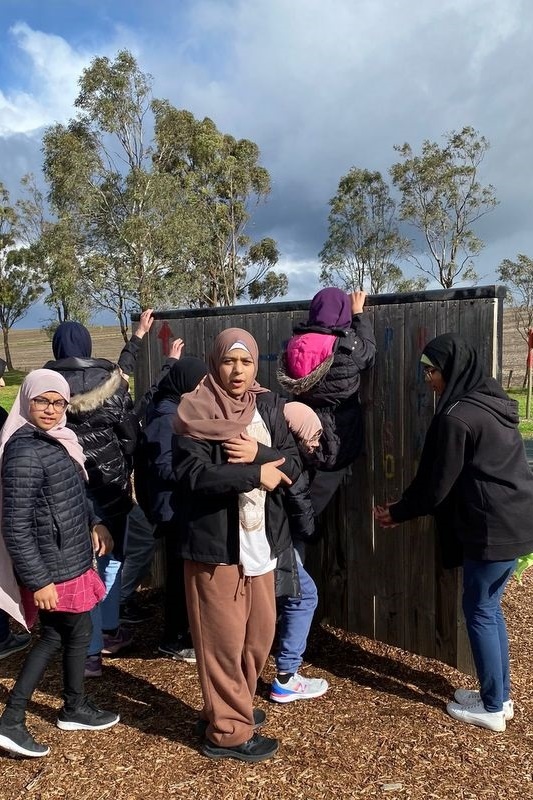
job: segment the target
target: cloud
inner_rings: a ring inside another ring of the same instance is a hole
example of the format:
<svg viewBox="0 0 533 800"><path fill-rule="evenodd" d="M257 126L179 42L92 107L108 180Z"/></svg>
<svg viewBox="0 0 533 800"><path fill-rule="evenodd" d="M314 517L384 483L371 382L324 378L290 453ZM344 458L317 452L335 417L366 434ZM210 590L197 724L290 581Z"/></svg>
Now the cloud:
<svg viewBox="0 0 533 800"><path fill-rule="evenodd" d="M20 53L24 57L17 70L21 87L14 86L0 91L0 136L5 137L18 134L31 134L54 122L65 122L74 114L74 100L78 93L78 78L96 54L84 48L77 50L60 36L35 30L24 22L18 22L10 28L9 32L20 62ZM134 44L134 38L124 29L117 28L112 30L110 40L97 55L113 56L118 48Z"/></svg>

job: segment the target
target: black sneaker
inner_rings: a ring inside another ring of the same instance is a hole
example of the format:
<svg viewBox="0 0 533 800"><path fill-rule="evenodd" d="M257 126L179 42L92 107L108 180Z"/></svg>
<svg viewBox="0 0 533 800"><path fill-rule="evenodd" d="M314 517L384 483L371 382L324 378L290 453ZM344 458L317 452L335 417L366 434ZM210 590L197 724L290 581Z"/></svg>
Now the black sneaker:
<svg viewBox="0 0 533 800"><path fill-rule="evenodd" d="M0 660L7 657L28 647L31 642L31 635L28 633L17 634L13 633L9 633L8 637L4 641L0 643Z"/></svg>
<svg viewBox="0 0 533 800"><path fill-rule="evenodd" d="M258 762L266 760L272 757L277 751L279 747L279 740L263 736L255 732L252 738L240 745L230 747L226 746L218 746L206 739L202 746L202 750L203 754L210 758L214 759L231 758L247 762Z"/></svg>
<svg viewBox="0 0 533 800"><path fill-rule="evenodd" d="M48 755L50 751L49 747L36 742L23 723L17 723L9 725L0 719L0 747L12 753L29 757L40 757Z"/></svg>
<svg viewBox="0 0 533 800"><path fill-rule="evenodd" d="M143 608L135 598L133 598L128 601L120 604L120 622L127 624L139 624L144 622L153 617L153 612L147 609Z"/></svg>
<svg viewBox="0 0 533 800"><path fill-rule="evenodd" d="M257 708L253 710L253 716L254 722L253 729L256 730L262 727L266 722L266 713L261 709ZM196 722L194 726L194 734L199 737L205 737L208 725L208 721L200 718Z"/></svg>
<svg viewBox="0 0 533 800"><path fill-rule="evenodd" d="M58 716L57 723L57 727L63 730L101 730L113 727L119 722L120 718L119 714L99 709L90 699L86 698L80 707L73 711L67 712L63 707Z"/></svg>

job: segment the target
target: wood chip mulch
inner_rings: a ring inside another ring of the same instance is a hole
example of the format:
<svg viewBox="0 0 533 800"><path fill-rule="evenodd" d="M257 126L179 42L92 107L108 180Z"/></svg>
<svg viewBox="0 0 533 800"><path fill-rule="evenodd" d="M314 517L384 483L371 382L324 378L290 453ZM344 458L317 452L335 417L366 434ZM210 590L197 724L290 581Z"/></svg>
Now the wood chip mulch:
<svg viewBox="0 0 533 800"><path fill-rule="evenodd" d="M0 752L0 800L148 800L194 798L205 800L338 800L342 798L396 798L418 800L499 800L503 798L533 798L533 701L530 690L533 671L533 569L525 575L522 586L511 581L504 601L510 636L515 717L502 735L459 723L446 716L445 705L458 685L476 688L474 680L445 665L325 625L317 627L311 638L303 674L326 677L332 688L320 699L277 705L268 701L268 684L275 672L270 662L259 685L257 704L269 714L265 734L279 737L281 744L276 758L254 766L231 760L211 761L202 755L192 730L201 699L194 666L156 656L160 624L157 593L143 591L141 600L154 609L154 620L135 626L135 643L125 656L105 660L104 677L87 681L87 689L101 706L121 712L121 725L103 732L63 732L54 727L61 689L59 662L50 667L30 706L27 723L38 741L51 745L50 756L36 760L15 758ZM0 704L4 701L23 660L23 653L0 662Z"/></svg>

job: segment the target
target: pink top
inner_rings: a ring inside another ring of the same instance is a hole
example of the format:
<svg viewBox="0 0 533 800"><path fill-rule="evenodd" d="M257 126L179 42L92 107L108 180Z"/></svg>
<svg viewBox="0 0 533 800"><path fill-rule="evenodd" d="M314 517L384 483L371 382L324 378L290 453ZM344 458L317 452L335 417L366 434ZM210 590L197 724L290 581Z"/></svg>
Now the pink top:
<svg viewBox="0 0 533 800"><path fill-rule="evenodd" d="M55 611L61 611L73 613L80 613L91 610L105 597L105 586L96 571L91 568L78 577L55 584L58 596L58 601ZM34 602L34 593L25 587L19 587L27 626L31 629L37 618L38 610Z"/></svg>
<svg viewBox="0 0 533 800"><path fill-rule="evenodd" d="M310 332L293 336L289 341L287 347L286 359L288 371L291 378L296 379L306 377L332 354L337 337L333 335Z"/></svg>

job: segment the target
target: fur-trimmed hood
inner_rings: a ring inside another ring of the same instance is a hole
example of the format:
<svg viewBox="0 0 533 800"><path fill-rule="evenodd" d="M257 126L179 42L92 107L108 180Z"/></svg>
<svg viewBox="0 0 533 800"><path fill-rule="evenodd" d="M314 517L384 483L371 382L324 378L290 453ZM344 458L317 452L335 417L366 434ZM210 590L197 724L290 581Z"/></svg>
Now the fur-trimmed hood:
<svg viewBox="0 0 533 800"><path fill-rule="evenodd" d="M308 392L322 380L328 373L334 361L334 355L333 353L307 375L300 378L293 378L288 374L287 355L284 351L279 358L276 376L279 383L289 394L297 396Z"/></svg>
<svg viewBox="0 0 533 800"><path fill-rule="evenodd" d="M126 386L125 379L119 366L106 359L77 358L73 357L49 362L44 367L58 372L64 376L71 388L71 398L69 406L69 412L75 414L90 412L100 408L103 404L117 393L122 386Z"/></svg>

